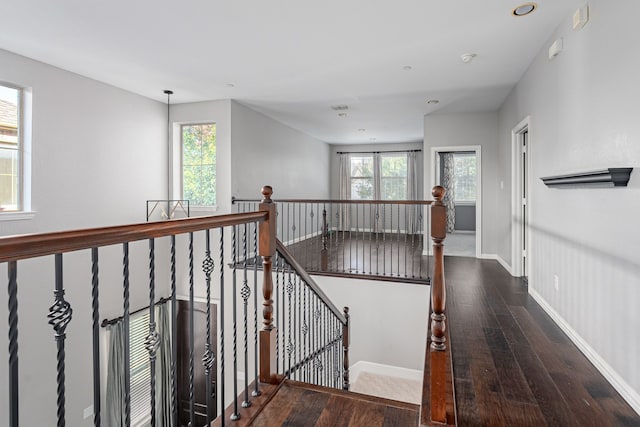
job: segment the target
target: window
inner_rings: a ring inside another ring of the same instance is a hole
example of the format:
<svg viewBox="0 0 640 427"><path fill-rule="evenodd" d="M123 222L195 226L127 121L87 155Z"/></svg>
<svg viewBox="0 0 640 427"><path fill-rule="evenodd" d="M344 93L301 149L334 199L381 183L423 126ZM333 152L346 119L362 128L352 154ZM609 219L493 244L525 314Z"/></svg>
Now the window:
<svg viewBox="0 0 640 427"><path fill-rule="evenodd" d="M189 199L192 206L216 206L216 123L207 124L193 124L181 126L182 166L182 199Z"/></svg>
<svg viewBox="0 0 640 427"><path fill-rule="evenodd" d="M21 90L4 85L0 85L0 211L18 211L23 209L21 190L22 149L20 124L21 120Z"/></svg>
<svg viewBox="0 0 640 427"><path fill-rule="evenodd" d="M351 155L350 160L351 171L350 180L351 189L350 194L352 200L372 200L378 198L385 200L407 200L407 153L391 154L384 154L374 153L364 155ZM379 171L374 165L379 161Z"/></svg>
<svg viewBox="0 0 640 427"><path fill-rule="evenodd" d="M476 199L476 157L475 153L454 153L454 185L455 203L475 203Z"/></svg>
<svg viewBox="0 0 640 427"><path fill-rule="evenodd" d="M407 199L407 154L394 154L392 155L381 155L381 200L403 200Z"/></svg>
<svg viewBox="0 0 640 427"><path fill-rule="evenodd" d="M130 337L130 394L131 426L138 426L144 425L150 421L150 367L149 354L145 347L145 339L149 332L149 310L145 310L131 316L129 325Z"/></svg>
<svg viewBox="0 0 640 427"><path fill-rule="evenodd" d="M357 156L351 156L351 182L351 199L356 200L372 200L374 193L374 174L373 155Z"/></svg>

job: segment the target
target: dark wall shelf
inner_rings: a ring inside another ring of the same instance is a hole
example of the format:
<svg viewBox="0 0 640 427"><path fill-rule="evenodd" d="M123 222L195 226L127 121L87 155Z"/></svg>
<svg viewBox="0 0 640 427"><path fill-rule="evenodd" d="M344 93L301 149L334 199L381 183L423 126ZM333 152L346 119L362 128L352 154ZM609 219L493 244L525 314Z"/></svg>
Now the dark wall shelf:
<svg viewBox="0 0 640 427"><path fill-rule="evenodd" d="M540 178L547 186L552 187L586 186L593 187L622 187L627 186L633 168L610 168L602 170L562 175Z"/></svg>

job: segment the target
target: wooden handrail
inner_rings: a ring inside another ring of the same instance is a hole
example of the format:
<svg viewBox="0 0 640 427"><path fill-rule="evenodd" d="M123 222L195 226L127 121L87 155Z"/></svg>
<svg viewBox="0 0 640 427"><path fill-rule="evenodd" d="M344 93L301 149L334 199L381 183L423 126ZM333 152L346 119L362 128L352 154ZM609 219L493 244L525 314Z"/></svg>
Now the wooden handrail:
<svg viewBox="0 0 640 427"><path fill-rule="evenodd" d="M156 238L173 235L248 223L253 222L264 222L268 217L268 212L252 212L180 219L149 223L145 223L67 231L4 237L0 238L0 262L6 262L80 250L152 238Z"/></svg>
<svg viewBox="0 0 640 427"><path fill-rule="evenodd" d="M339 199L274 199L273 202L280 203L322 203L345 204L371 204L394 205L431 205L435 202L432 200L361 200ZM258 199L247 199L232 197L232 204L239 202L262 202Z"/></svg>
<svg viewBox="0 0 640 427"><path fill-rule="evenodd" d="M345 316L332 302L320 288L315 281L303 267L297 262L293 256L287 249L285 245L278 239L277 242L277 251L295 271L307 284L311 290L315 293L340 321L344 325L348 324Z"/></svg>

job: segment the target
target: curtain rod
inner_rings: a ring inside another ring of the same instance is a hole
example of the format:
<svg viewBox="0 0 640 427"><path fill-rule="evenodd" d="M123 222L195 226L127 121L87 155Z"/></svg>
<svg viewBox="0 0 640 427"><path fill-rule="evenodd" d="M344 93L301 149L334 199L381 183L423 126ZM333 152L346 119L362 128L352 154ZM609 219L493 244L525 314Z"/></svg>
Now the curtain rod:
<svg viewBox="0 0 640 427"><path fill-rule="evenodd" d="M122 320L123 320L124 316L120 316L112 319L104 319L101 324L101 327L106 327L106 326L115 324ZM155 305L158 305L163 304L171 300L170 296L165 298L163 297L158 300ZM129 313L130 316L138 313L144 310L149 309L150 306L145 306L147 307L144 307Z"/></svg>
<svg viewBox="0 0 640 427"><path fill-rule="evenodd" d="M418 152L422 152L422 150L420 149L415 149L413 150L391 150L375 151L353 152L345 152L339 151L335 153L339 154L367 154L388 153L399 153Z"/></svg>

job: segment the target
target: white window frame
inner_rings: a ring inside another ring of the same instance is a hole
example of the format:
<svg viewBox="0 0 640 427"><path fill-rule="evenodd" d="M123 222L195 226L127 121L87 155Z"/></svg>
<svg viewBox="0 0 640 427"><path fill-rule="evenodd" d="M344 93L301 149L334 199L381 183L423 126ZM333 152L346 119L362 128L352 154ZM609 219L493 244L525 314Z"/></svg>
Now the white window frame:
<svg viewBox="0 0 640 427"><path fill-rule="evenodd" d="M171 169L170 174L171 178L170 183L171 187L169 193L171 199L183 199L183 161L182 130L182 126L215 125L216 127L216 204L212 206L196 206L190 204L189 208L192 215L203 215L215 213L218 209L219 203L218 173L219 170L218 165L218 150L219 146L218 141L218 123L213 120L200 120L198 121L189 121L173 122L171 126Z"/></svg>
<svg viewBox="0 0 640 427"><path fill-rule="evenodd" d="M404 198L400 199L387 199L391 201L404 200L408 200L408 194L407 196L408 186L408 152L386 153L382 152L380 156L381 164L384 157L405 157L405 174L404 178L405 182L405 193ZM381 167L381 176L379 177L380 181L380 192L382 200L386 200L382 193L384 187L382 184L383 180L388 179L394 180L398 179L402 179L402 177L392 177L394 176L385 177L382 173L382 164Z"/></svg>
<svg viewBox="0 0 640 427"><path fill-rule="evenodd" d="M32 128L32 93L31 89L13 84L8 82L0 81L0 85L9 88L19 91L18 100L18 124L18 162L19 176L17 209L10 211L0 211L0 221L13 220L22 220L34 218L35 214L32 210L31 199L31 150Z"/></svg>
<svg viewBox="0 0 640 427"><path fill-rule="evenodd" d="M475 197L473 201L459 200L454 200L455 205L464 206L474 206L476 205L477 195L478 193L476 188L476 193ZM476 161L476 174L477 176L478 171L477 161L477 157L476 153L468 152L454 152L454 163L457 155L458 157L467 155L470 157L474 157ZM475 184L477 184L477 178L476 176L476 181ZM456 194L457 196L457 191Z"/></svg>
<svg viewBox="0 0 640 427"><path fill-rule="evenodd" d="M354 179L359 180L365 180L369 179L371 180L373 192L372 193L371 198L361 199L362 198L356 199L351 200L374 200L376 182L374 158L373 153L369 154L360 154L354 155L349 157L349 168L350 172L349 185L349 194L351 198L351 192L353 181ZM373 172L371 176L355 176L351 175L352 162L354 158L363 158L366 157L370 157L372 162L372 172Z"/></svg>

